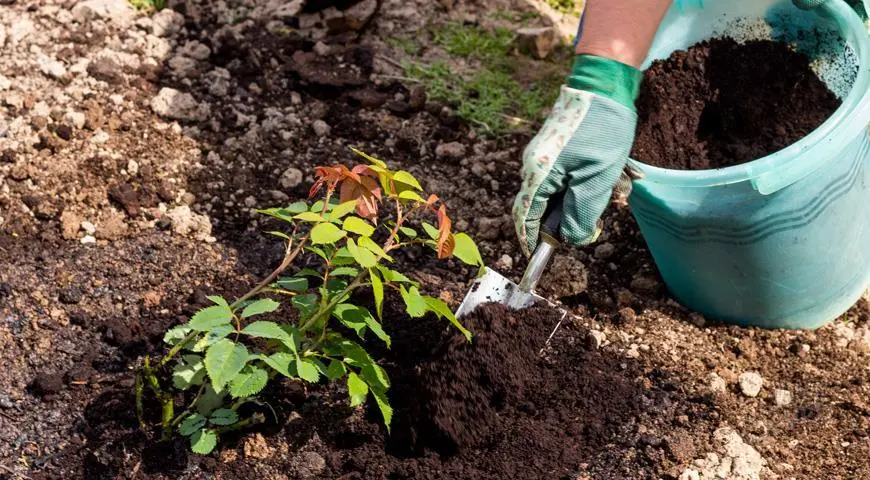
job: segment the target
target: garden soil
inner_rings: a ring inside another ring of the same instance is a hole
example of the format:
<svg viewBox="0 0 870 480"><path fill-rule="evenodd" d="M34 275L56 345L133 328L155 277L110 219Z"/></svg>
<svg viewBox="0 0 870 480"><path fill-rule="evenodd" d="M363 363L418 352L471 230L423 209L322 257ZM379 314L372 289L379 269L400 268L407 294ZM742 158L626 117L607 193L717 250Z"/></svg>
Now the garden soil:
<svg viewBox="0 0 870 480"><path fill-rule="evenodd" d="M768 40L739 43L727 37L700 43L654 63L645 73L638 104L639 123L632 158L656 166L680 170L701 170L727 167L755 160L778 151L800 140L818 127L833 114L842 103L815 74L806 55L795 51L787 44Z"/></svg>
<svg viewBox="0 0 870 480"><path fill-rule="evenodd" d="M476 337L469 345L439 320L409 320L393 305L386 309L386 328L394 339L391 351L375 343L370 349L393 378L391 399L397 410L392 432L386 432L373 405L351 409L343 386L277 383L262 393L269 424L225 440L211 456L190 455L184 441L160 443L136 428L132 372L144 356L163 353L162 333L208 303L207 294L239 295L281 261L282 245L261 232L276 227L252 211L304 197L316 165L355 161L348 147L358 147L414 174L446 203L458 229L478 238L485 261L516 281L526 264L517 250L508 212L519 183L521 152L534 130L533 125L499 138L483 135L454 115L456 107L427 100L423 85L405 81L401 61L414 60L388 40L401 37L428 40L427 25L446 21L505 22L495 11L524 8L517 2L446 2L386 0L370 15L372 2L354 2L354 22L329 22L351 30L325 32L320 8L336 2L311 2L305 20L268 2L169 2L170 8L150 18L128 9L126 2L0 1L0 306L0 479L506 479L645 479L712 478L717 471L732 479L870 479L870 316L863 300L838 321L815 332L762 331L717 325L683 308L667 296L627 206L615 201L604 219L604 232L597 246L561 250L547 276L563 279L541 292L573 313L541 353L559 314L540 308L513 313L489 306L466 320ZM440 263L413 249L399 260L427 291L458 306L474 272L455 262ZM432 61L444 53L425 45L420 57ZM525 69L525 75L559 66L526 58L542 67ZM521 14L528 27L542 24L535 15ZM762 378L758 394L751 387L751 371ZM115 7L111 16L97 4Z"/></svg>

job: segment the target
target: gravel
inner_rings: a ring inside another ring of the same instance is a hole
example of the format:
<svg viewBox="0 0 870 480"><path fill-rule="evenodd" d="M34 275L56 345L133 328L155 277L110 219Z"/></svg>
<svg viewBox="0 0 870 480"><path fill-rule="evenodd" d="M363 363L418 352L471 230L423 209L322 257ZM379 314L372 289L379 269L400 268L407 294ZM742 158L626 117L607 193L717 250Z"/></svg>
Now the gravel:
<svg viewBox="0 0 870 480"><path fill-rule="evenodd" d="M762 389L763 383L763 379L761 375L756 372L744 372L738 379L741 392L748 397L757 397Z"/></svg>

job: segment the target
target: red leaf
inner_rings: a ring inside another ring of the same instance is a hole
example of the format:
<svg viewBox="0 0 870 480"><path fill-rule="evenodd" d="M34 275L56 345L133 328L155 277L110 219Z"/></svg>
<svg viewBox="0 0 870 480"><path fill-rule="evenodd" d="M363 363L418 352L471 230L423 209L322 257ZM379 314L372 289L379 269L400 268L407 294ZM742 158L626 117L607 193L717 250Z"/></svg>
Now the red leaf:
<svg viewBox="0 0 870 480"><path fill-rule="evenodd" d="M437 195L431 194L428 198L426 204L431 207L432 206L440 199Z"/></svg>
<svg viewBox="0 0 870 480"><path fill-rule="evenodd" d="M437 242L438 259L444 259L451 256L455 247L455 240L451 232L452 222L447 214L445 205L441 205L437 212L437 216L439 225L439 236Z"/></svg>
<svg viewBox="0 0 870 480"><path fill-rule="evenodd" d="M356 181L352 178L347 178L341 183L340 192L340 202L343 203L353 200L357 200L357 205L356 210L358 215L373 222L377 222L377 215L379 202L382 197L381 187L375 179L368 176L358 177L360 181Z"/></svg>

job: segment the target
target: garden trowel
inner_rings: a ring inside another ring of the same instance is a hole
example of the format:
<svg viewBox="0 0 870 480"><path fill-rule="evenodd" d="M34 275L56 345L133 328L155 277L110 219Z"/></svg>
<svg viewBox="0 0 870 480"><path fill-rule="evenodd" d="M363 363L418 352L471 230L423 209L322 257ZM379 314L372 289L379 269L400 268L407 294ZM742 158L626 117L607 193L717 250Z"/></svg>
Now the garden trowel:
<svg viewBox="0 0 870 480"><path fill-rule="evenodd" d="M557 239L562 213L561 202L557 202L558 207L549 214L546 221L543 225L539 243L526 269L519 286L496 271L486 266L484 274L475 280L456 313L458 318L474 311L478 306L488 303L499 303L516 310L529 307L539 302L545 302L556 309L563 310L538 295L534 291L555 250L560 245Z"/></svg>

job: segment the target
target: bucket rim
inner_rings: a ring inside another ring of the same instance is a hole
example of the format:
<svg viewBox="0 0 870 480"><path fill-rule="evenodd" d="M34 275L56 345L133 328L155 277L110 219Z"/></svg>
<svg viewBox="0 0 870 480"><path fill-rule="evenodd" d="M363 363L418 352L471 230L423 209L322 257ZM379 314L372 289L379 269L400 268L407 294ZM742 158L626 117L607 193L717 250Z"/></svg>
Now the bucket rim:
<svg viewBox="0 0 870 480"><path fill-rule="evenodd" d="M710 187L752 181L788 163L799 162L802 157L812 157L816 148L824 142L829 143L838 138L852 138L868 128L870 121L870 33L856 12L843 0L833 0L817 8L824 8L838 20L846 23L851 36L847 40L854 40L853 44L860 67L855 81L849 93L843 99L841 106L821 125L805 137L783 149L749 162L718 169L694 170L679 170L657 167L629 157L628 163L630 167L641 172L644 176L636 182L650 182L679 187ZM821 163L806 170L805 174L810 174L822 165Z"/></svg>

